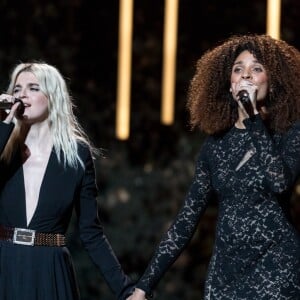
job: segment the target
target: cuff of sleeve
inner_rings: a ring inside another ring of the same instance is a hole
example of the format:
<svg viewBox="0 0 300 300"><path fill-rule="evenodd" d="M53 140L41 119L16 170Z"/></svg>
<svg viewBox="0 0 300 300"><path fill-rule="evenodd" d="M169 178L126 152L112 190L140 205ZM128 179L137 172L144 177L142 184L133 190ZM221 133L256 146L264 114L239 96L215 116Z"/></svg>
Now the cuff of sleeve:
<svg viewBox="0 0 300 300"><path fill-rule="evenodd" d="M10 135L14 128L14 123L11 123L7 124L1 121L0 124L0 151L1 153L4 147L5 147L6 143L8 140Z"/></svg>
<svg viewBox="0 0 300 300"><path fill-rule="evenodd" d="M153 291L146 293L145 297L146 295L146 299L153 299L154 297L153 293L151 292Z"/></svg>
<svg viewBox="0 0 300 300"><path fill-rule="evenodd" d="M9 123L6 123L3 121L0 122L0 127L7 129L13 130L12 129L14 128L15 124L13 122Z"/></svg>
<svg viewBox="0 0 300 300"><path fill-rule="evenodd" d="M133 292L135 287L135 283L133 282L131 282L127 284L121 292L118 297L118 300L124 300L128 298L128 297L132 295Z"/></svg>
<svg viewBox="0 0 300 300"><path fill-rule="evenodd" d="M255 123L258 124L262 123L262 120L260 114L256 114L249 118L243 120L243 122L246 128L251 128Z"/></svg>

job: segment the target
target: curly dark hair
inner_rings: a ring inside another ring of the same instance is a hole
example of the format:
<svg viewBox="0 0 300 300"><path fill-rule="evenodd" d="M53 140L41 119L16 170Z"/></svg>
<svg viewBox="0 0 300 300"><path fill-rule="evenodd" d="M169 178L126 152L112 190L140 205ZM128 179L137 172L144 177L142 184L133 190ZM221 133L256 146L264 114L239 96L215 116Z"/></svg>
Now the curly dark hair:
<svg viewBox="0 0 300 300"><path fill-rule="evenodd" d="M233 126L238 117L237 106L230 91L230 80L233 63L238 55L245 50L247 50L254 55L257 60L265 67L268 77L269 90L265 104L268 111L268 115L266 124L272 130L276 132L285 132L295 121L299 120L300 112L300 52L294 47L282 40L278 40L266 35L248 34L250 35L234 35L221 44L203 54L197 62L196 67L196 71L190 83L188 93L187 108L190 113L190 123L192 128L198 127L206 133L211 135L225 132Z"/></svg>

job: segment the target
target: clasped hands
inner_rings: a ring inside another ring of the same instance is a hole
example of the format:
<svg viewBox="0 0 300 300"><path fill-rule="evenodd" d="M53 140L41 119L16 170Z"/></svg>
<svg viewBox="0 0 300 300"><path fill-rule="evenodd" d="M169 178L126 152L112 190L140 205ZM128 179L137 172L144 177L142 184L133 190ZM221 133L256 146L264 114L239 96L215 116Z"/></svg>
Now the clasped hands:
<svg viewBox="0 0 300 300"><path fill-rule="evenodd" d="M141 290L142 289L135 288L135 289L132 295L127 298L126 300L147 300L145 291Z"/></svg>

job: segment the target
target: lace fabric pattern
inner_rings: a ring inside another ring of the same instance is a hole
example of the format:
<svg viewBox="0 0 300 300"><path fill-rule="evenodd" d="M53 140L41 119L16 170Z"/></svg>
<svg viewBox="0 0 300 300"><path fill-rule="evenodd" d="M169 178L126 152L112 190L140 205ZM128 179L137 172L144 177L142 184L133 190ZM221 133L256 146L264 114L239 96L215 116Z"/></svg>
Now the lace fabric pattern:
<svg viewBox="0 0 300 300"><path fill-rule="evenodd" d="M201 217L205 211L213 192L217 195L219 206L215 243L211 260L208 269L205 292L205 299L240 300L260 299L293 300L300 299L300 236L289 220L278 199L289 202L289 195L300 172L300 124L296 123L284 134L270 134L259 117L257 116L252 120L245 120L246 129L233 128L221 137L208 137L201 149L196 164L195 175L181 209L175 218L173 223L160 242L145 272L139 281L137 286L149 292L157 285L160 279L185 248L193 235Z"/></svg>

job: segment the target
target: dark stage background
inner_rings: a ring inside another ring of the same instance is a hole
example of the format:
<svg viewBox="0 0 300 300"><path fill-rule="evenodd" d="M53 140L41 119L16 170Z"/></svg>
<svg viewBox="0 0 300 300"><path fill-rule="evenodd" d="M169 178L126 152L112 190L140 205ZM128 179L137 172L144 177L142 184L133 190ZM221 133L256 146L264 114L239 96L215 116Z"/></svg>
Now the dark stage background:
<svg viewBox="0 0 300 300"><path fill-rule="evenodd" d="M66 0L54 1L22 1L0 0L1 17L0 22L0 83L2 91L6 89L9 73L16 63L29 60L43 60L58 67L67 80L76 104L76 114L96 146L103 149L104 156L96 160L100 213L107 235L126 272L135 279L142 273L160 237L167 228L181 205L194 171L194 161L203 139L202 133L190 131L185 107L187 87L193 74L196 60L206 50L233 33L265 33L266 1L258 0L218 0L181 0L179 7L175 123L171 126L161 126L160 121L160 109L164 0L136 0L134 11L132 74L131 136L128 141L118 141L115 137L115 114L118 40L118 18L119 0L101 1ZM202 299L203 285L214 238L214 229L217 212L217 203L213 200L200 222L198 229L188 247L159 284L156 291L158 300L166 299L177 300L181 299L196 300ZM97 270L83 250L76 234L70 232L75 228L73 223L69 232L70 249L73 254L83 300L103 299L108 300L114 299ZM299 48L300 1L296 0L282 0L282 38ZM295 192L293 199L295 207L294 212L300 215L299 195Z"/></svg>

